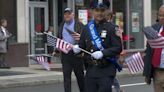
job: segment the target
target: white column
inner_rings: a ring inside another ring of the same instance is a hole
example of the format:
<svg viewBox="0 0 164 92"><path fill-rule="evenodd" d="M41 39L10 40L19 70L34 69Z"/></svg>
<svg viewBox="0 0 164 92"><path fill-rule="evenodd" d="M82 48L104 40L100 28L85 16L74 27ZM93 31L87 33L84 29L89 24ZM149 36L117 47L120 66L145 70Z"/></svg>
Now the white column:
<svg viewBox="0 0 164 92"><path fill-rule="evenodd" d="M151 6L152 2L151 4L151 0L144 0L144 27L149 26L153 25L152 24L152 15L151 17L152 12L150 11L152 11ZM146 38L145 40L145 48L146 46Z"/></svg>
<svg viewBox="0 0 164 92"><path fill-rule="evenodd" d="M54 0L53 1L53 20L55 35L58 30L58 6L57 5L58 1Z"/></svg>
<svg viewBox="0 0 164 92"><path fill-rule="evenodd" d="M72 9L73 9L73 12L75 12L75 0L67 0L67 6Z"/></svg>
<svg viewBox="0 0 164 92"><path fill-rule="evenodd" d="M150 26L151 24L152 19L151 21L152 18L151 13L152 13L151 10L151 0L144 0L144 26Z"/></svg>
<svg viewBox="0 0 164 92"><path fill-rule="evenodd" d="M109 0L110 4L110 10L113 11L113 0Z"/></svg>
<svg viewBox="0 0 164 92"><path fill-rule="evenodd" d="M18 43L24 43L29 42L29 0L17 0L17 39Z"/></svg>

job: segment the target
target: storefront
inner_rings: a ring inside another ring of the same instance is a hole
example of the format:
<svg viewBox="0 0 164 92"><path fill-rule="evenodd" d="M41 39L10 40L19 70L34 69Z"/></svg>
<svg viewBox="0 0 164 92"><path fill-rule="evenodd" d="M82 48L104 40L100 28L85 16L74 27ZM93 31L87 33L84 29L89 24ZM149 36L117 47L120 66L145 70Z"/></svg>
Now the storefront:
<svg viewBox="0 0 164 92"><path fill-rule="evenodd" d="M73 9L77 18L81 18L79 19L86 24L90 18L88 13L88 9L90 12L90 2L96 0L0 0L0 17L5 17L8 21L8 30L14 35L10 38L9 42L10 46L8 54L8 60L7 60L10 64L12 66L28 66L29 64L29 60L26 56L26 55L31 54L37 54L46 53L45 51L45 47L43 42L40 42L43 40L41 36L36 39L36 32L39 33L43 32L47 30L49 26L53 26L54 28L54 33L56 34L59 25L63 20L63 12L66 7L69 7ZM142 51L145 49L146 41L142 32L142 30L145 26L149 26L152 24L156 23L157 17L158 8L164 3L164 0L109 0L111 4L110 3L110 8L114 13L115 17L114 18L114 22L122 28L124 32L123 34L124 36L124 48L129 52L133 52ZM98 0L101 1L103 0Z"/></svg>
<svg viewBox="0 0 164 92"><path fill-rule="evenodd" d="M144 1L142 0L109 0L110 2L110 10L113 11L114 15L114 22L121 27L123 31L124 49L131 52L140 51L144 50L145 43L144 40L144 36L142 32L142 30L144 26ZM91 2L93 2L97 0L75 0L75 4L76 8L75 9L76 15L79 15L79 10L88 10L90 7ZM102 1L103 0L99 0L97 1ZM85 18L82 19L85 20ZM81 13L80 15L82 15ZM84 13L83 15L85 15Z"/></svg>
<svg viewBox="0 0 164 92"><path fill-rule="evenodd" d="M7 64L8 62L10 66L27 66L32 63L32 64L35 62L29 62L29 60L27 56L29 54L42 54L46 53L46 49L43 41L43 37L40 36L42 35L36 35L36 33L41 33L45 32L48 28L49 26L53 26L54 28L54 34L56 34L59 25L63 20L63 12L64 10L67 6L67 0L20 0L0 0L0 18L6 18L8 21L8 29L13 35L9 40L9 50L7 56Z"/></svg>

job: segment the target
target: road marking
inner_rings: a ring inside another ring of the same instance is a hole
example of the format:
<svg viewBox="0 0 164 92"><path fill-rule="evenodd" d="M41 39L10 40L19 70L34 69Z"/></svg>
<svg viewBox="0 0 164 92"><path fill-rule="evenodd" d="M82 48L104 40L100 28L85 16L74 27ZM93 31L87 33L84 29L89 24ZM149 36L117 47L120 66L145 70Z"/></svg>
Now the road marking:
<svg viewBox="0 0 164 92"><path fill-rule="evenodd" d="M146 83L137 83L133 84L130 84L120 85L120 87L128 87L137 86L146 85ZM114 88L114 86L111 87Z"/></svg>
<svg viewBox="0 0 164 92"><path fill-rule="evenodd" d="M130 84L120 85L120 87L128 87L135 86L146 85L146 83L136 83L134 84Z"/></svg>

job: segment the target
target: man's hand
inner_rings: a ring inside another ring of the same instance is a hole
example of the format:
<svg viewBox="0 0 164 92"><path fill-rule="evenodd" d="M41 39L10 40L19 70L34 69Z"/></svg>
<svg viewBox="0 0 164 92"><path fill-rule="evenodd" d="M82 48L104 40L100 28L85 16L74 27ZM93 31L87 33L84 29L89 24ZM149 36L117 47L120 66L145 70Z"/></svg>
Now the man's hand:
<svg viewBox="0 0 164 92"><path fill-rule="evenodd" d="M73 52L76 54L80 53L81 51L80 47L78 46L80 45L74 45L73 48Z"/></svg>
<svg viewBox="0 0 164 92"><path fill-rule="evenodd" d="M72 35L75 40L78 41L80 40L80 34L76 32L72 32L74 33Z"/></svg>
<svg viewBox="0 0 164 92"><path fill-rule="evenodd" d="M102 59L103 55L102 51L96 51L90 55L95 59Z"/></svg>
<svg viewBox="0 0 164 92"><path fill-rule="evenodd" d="M146 55L146 53L141 53L141 57L144 58Z"/></svg>
<svg viewBox="0 0 164 92"><path fill-rule="evenodd" d="M151 83L151 78L149 77L145 77L145 81L149 86Z"/></svg>

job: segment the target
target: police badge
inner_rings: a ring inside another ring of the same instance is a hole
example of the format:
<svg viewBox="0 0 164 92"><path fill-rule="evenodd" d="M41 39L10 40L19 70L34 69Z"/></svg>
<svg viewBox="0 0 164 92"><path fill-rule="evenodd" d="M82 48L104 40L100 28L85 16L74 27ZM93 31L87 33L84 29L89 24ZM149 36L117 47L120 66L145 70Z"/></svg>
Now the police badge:
<svg viewBox="0 0 164 92"><path fill-rule="evenodd" d="M101 38L106 38L107 34L107 30L102 30L101 34Z"/></svg>

